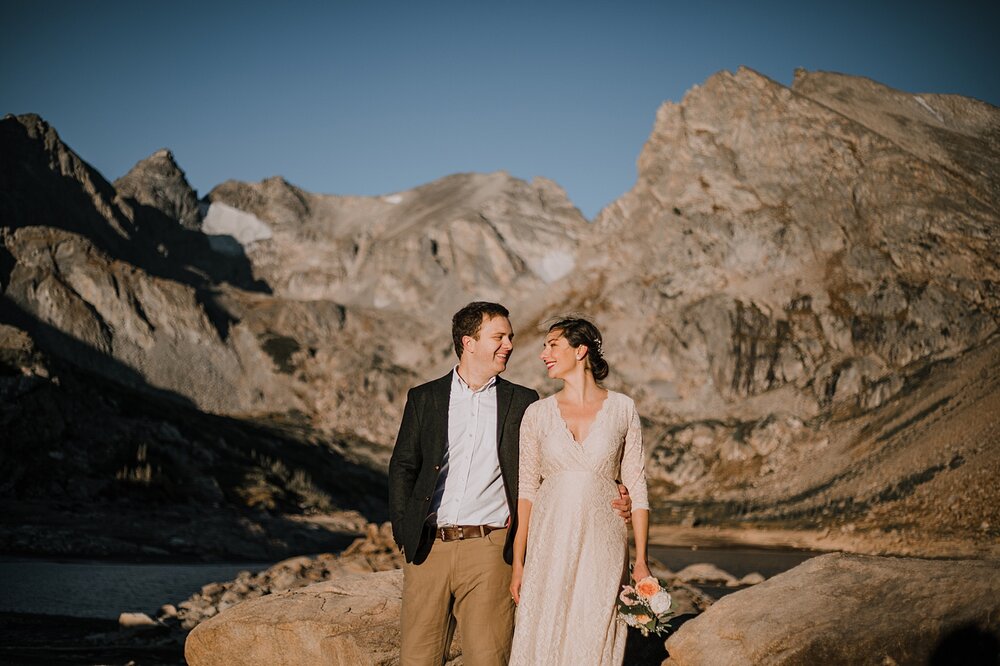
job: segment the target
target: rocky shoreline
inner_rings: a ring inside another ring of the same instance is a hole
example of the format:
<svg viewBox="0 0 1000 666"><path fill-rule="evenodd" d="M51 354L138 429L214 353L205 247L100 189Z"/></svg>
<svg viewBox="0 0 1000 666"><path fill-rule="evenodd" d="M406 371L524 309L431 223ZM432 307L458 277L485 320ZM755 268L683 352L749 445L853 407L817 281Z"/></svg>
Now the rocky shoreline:
<svg viewBox="0 0 1000 666"><path fill-rule="evenodd" d="M242 571L233 580L208 583L185 600L166 600L156 614L122 613L118 621L9 613L0 613L5 624L11 628L0 654L7 663L79 663L124 663L182 664L184 640L193 628L240 603L275 594L298 590L317 583L337 580L345 576L396 571L402 566L402 559L392 539L390 525L367 524L362 534L341 552L289 558L259 572ZM699 589L699 585L737 590L764 579L758 575L744 577L741 581L709 564L689 566L675 574L654 561L654 571L662 578L669 581L682 615L693 617L712 605L712 597ZM637 638L632 649L641 650L644 643Z"/></svg>
<svg viewBox="0 0 1000 666"><path fill-rule="evenodd" d="M403 562L392 540L390 525L367 524L361 536L340 552L288 558L260 572L242 571L233 580L208 583L185 600L169 600L154 614L124 613L115 621L6 613L0 614L5 630L0 639L0 660L11 664L136 663L162 665L220 663L205 660L198 650L215 649L215 638L200 643L194 654L183 655L189 634L209 621L215 636L219 621L236 622L259 603L268 604L268 614L296 613L327 588L340 590L332 598L354 599L355 610L371 602L366 575L396 575ZM737 577L707 561L694 563L675 572L654 561L654 573L666 581L678 605L675 634L714 607L719 600L768 582L758 573ZM814 587L826 576L865 577L869 573L833 574L843 566L892 571L899 567L917 567L925 578L941 575L957 576L956 570L981 571L966 581L951 613L973 615L983 608L983 592L999 582L997 557L951 563L947 560L876 557L830 553L825 558L860 558L835 561L829 574L808 574ZM835 543L826 536L809 532L724 529L703 527L654 526L651 542L661 546L684 546L691 549L750 546L769 548ZM703 663L691 658L701 650L699 641L672 639L665 649L663 639L629 638L631 664L657 664L671 656L671 664ZM398 616L380 606L386 628L379 637L357 638L363 648L384 655L371 663L394 664L393 644ZM331 613L325 617L331 628L345 621L349 623L334 631L352 637L358 629L326 603L321 605ZM373 587L388 595L389 608L397 602L399 581L390 576ZM838 546L860 550L871 543L859 538L835 541ZM796 592L784 599L759 602L764 604L795 605ZM815 566L803 564L777 576L784 578ZM459 642L450 664L462 664ZM944 617L938 619L943 627L951 626ZM970 600L967 610L958 599ZM990 636L988 622L982 635ZM851 592L863 600L863 591ZM298 631L310 632L305 624ZM942 641L947 632L937 632ZM260 638L266 646L271 639ZM239 605L242 611L231 613Z"/></svg>

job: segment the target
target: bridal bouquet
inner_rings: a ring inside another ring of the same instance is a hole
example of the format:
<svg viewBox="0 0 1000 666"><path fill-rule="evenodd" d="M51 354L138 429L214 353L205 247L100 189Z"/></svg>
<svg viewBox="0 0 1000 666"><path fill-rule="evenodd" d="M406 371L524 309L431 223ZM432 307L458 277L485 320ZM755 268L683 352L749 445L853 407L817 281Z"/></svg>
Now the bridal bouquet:
<svg viewBox="0 0 1000 666"><path fill-rule="evenodd" d="M617 602L618 620L629 626L638 628L645 637L651 634L659 635L667 631L669 618L673 615L671 595L663 588L663 583L653 576L649 576L639 581L634 585L624 585Z"/></svg>

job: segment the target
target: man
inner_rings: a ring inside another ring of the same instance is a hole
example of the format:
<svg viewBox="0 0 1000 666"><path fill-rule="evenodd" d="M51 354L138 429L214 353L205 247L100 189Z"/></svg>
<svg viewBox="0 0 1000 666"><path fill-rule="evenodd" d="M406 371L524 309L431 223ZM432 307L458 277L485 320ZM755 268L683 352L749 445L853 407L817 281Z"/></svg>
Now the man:
<svg viewBox="0 0 1000 666"><path fill-rule="evenodd" d="M462 628L463 661L469 666L506 664L510 653L514 608L509 592L513 539L516 529L518 434L524 410L539 397L534 390L500 379L514 346L508 310L496 303L472 302L453 316L452 335L459 363L447 376L410 389L389 467L389 506L394 538L406 557L401 624L401 665L406 666L437 666L443 662L457 622ZM622 498L612 504L627 522L630 502L622 485Z"/></svg>

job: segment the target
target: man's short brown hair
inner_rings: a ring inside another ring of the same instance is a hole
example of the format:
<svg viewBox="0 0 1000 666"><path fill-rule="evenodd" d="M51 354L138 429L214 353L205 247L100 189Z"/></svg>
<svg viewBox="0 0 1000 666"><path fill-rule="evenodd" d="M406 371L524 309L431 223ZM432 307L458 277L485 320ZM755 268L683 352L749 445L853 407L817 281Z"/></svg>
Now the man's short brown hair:
<svg viewBox="0 0 1000 666"><path fill-rule="evenodd" d="M499 316L509 319L509 311L503 306L497 303L477 301L468 304L454 314L452 322L452 333L456 355L461 359L463 347L462 338L468 336L478 339L479 332L484 320Z"/></svg>

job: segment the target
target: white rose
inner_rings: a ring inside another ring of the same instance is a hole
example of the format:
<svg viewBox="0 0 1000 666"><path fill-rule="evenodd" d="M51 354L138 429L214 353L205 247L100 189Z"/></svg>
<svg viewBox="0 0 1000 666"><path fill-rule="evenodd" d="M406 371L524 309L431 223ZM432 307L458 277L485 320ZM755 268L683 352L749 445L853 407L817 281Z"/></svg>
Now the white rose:
<svg viewBox="0 0 1000 666"><path fill-rule="evenodd" d="M660 615L670 610L672 602L670 594L664 591L660 591L653 596L649 601L649 605L651 609L655 614Z"/></svg>

